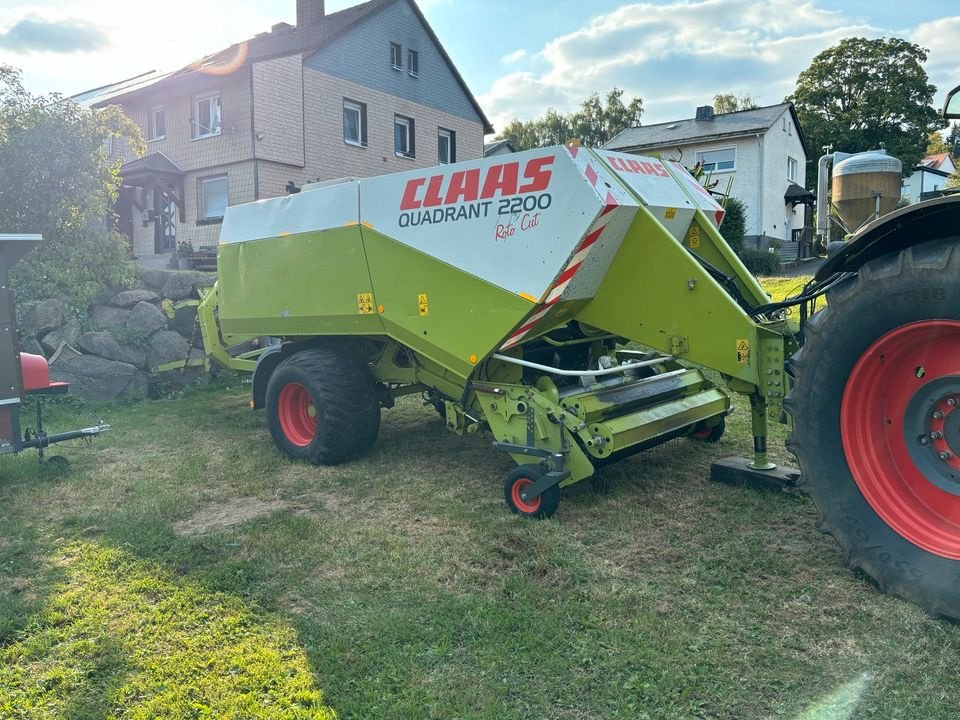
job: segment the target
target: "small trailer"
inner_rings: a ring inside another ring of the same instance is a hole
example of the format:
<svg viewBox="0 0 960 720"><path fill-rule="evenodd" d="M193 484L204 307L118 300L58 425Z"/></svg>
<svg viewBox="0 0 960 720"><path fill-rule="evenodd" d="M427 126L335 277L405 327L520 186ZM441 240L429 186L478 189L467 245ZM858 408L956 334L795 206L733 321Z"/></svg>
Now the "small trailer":
<svg viewBox="0 0 960 720"><path fill-rule="evenodd" d="M95 426L65 432L50 434L44 430L41 397L48 395L60 395L68 393L69 385L64 382L51 382L47 360L43 356L20 352L17 330L15 301L8 277L9 270L43 239L38 234L0 234L0 455L36 448L41 462L44 462L44 451L48 446L65 441L96 436L111 428L101 421ZM25 427L21 420L21 405L28 399L36 400L34 427Z"/></svg>

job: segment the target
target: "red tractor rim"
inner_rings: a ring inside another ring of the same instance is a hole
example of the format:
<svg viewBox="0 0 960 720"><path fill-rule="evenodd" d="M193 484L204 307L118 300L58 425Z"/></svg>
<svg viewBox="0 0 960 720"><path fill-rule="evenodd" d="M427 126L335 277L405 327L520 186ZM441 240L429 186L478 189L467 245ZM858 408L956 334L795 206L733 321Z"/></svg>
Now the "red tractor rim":
<svg viewBox="0 0 960 720"><path fill-rule="evenodd" d="M288 383L281 389L278 400L278 417L280 426L286 438L294 445L304 448L312 442L317 432L316 409L309 391L302 385L298 383Z"/></svg>
<svg viewBox="0 0 960 720"><path fill-rule="evenodd" d="M527 478L519 478L513 482L511 489L511 499L515 507L522 513L531 514L535 513L539 510L541 503L541 497L539 496L532 501L524 500L521 495L525 489L533 485L533 481Z"/></svg>
<svg viewBox="0 0 960 720"><path fill-rule="evenodd" d="M906 324L887 333L873 343L855 365L847 381L841 402L840 429L845 456L854 480L869 505L899 536L932 553L949 559L960 559L960 322L949 320L929 320Z"/></svg>

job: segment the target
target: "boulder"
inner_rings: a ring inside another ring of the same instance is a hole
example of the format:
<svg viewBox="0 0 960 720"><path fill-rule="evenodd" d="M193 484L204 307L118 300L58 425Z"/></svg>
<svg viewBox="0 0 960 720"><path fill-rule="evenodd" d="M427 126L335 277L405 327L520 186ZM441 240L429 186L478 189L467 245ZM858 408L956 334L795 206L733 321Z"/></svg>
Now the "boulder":
<svg viewBox="0 0 960 720"><path fill-rule="evenodd" d="M47 299L34 305L25 312L20 324L21 328L28 329L32 335L41 335L60 326L64 319L64 303L58 299Z"/></svg>
<svg viewBox="0 0 960 720"><path fill-rule="evenodd" d="M131 364L115 361L92 355L82 355L65 347L57 359L50 366L51 380L70 382L72 395L86 399L97 401L111 401L116 399L145 394L147 388L146 375Z"/></svg>
<svg viewBox="0 0 960 720"><path fill-rule="evenodd" d="M141 302L153 303L159 300L159 296L155 292L145 289L134 289L120 292L113 296L110 302L113 305L118 307L131 308Z"/></svg>
<svg viewBox="0 0 960 720"><path fill-rule="evenodd" d="M176 271L170 272L168 278L161 291L162 297L178 300L197 296L195 288L212 286L216 279L216 274L196 271Z"/></svg>
<svg viewBox="0 0 960 720"><path fill-rule="evenodd" d="M127 328L147 338L156 332L167 329L167 316L157 306L145 301L139 301L130 312L125 323Z"/></svg>
<svg viewBox="0 0 960 720"><path fill-rule="evenodd" d="M175 310L174 316L170 321L170 329L177 332L189 340L194 335L197 315L197 308L194 306L185 306ZM196 329L196 339L200 338L199 329Z"/></svg>
<svg viewBox="0 0 960 720"><path fill-rule="evenodd" d="M176 332L170 331L159 331L151 337L149 350L147 356L148 366L152 369L164 364L174 362L183 362L190 351L190 347L186 339Z"/></svg>
<svg viewBox="0 0 960 720"><path fill-rule="evenodd" d="M92 318L95 329L100 330L104 330L112 328L125 326L127 321L131 314L131 310L102 305L94 305L92 311Z"/></svg>
<svg viewBox="0 0 960 720"><path fill-rule="evenodd" d="M41 338L40 343L48 355L52 355L60 346L61 342L71 345L75 344L82 331L79 321L75 318L69 318L61 328L52 331L48 333Z"/></svg>
<svg viewBox="0 0 960 720"><path fill-rule="evenodd" d="M171 271L162 269L146 269L141 272L140 278L145 285L156 290L163 288L169 278Z"/></svg>
<svg viewBox="0 0 960 720"><path fill-rule="evenodd" d="M108 359L126 363L142 368L146 363L146 354L132 347L120 344L109 332L99 331L81 334L76 343L84 352Z"/></svg>

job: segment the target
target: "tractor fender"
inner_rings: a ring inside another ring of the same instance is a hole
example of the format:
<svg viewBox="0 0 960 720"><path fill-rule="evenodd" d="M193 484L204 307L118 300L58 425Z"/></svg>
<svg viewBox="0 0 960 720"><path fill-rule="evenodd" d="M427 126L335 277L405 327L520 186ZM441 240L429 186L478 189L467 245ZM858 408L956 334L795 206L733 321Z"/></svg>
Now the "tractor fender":
<svg viewBox="0 0 960 720"><path fill-rule="evenodd" d="M815 275L815 280L822 281L836 273L854 272L871 260L892 253L897 253L908 247L932 240L943 239L960 235L960 194L954 194L911 205L891 213L874 221L855 234L839 251L829 257Z"/></svg>

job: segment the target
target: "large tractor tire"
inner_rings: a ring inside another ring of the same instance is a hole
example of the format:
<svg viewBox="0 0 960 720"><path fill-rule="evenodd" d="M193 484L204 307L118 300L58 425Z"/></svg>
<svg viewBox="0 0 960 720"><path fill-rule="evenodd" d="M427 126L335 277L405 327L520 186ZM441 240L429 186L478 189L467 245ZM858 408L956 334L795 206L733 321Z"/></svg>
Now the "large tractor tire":
<svg viewBox="0 0 960 720"><path fill-rule="evenodd" d="M799 460L804 484L820 512L819 529L834 536L843 548L846 565L863 570L886 592L905 598L936 614L960 619L960 243L960 239L930 242L870 261L857 274L828 293L827 306L807 322L805 345L790 364L796 382L786 405L795 423L787 445Z"/></svg>
<svg viewBox="0 0 960 720"><path fill-rule="evenodd" d="M367 368L349 356L332 348L320 347L298 352L280 363L271 376L266 390L266 409L269 429L278 448L292 458L326 465L337 464L358 456L369 450L376 438L380 422L380 410L375 383Z"/></svg>

